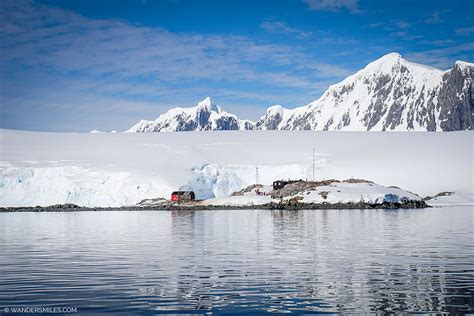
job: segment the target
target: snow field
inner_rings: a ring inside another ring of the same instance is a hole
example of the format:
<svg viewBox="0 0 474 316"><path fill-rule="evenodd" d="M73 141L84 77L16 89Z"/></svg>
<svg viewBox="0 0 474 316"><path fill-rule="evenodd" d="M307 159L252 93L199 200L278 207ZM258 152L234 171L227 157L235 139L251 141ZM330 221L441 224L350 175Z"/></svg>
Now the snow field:
<svg viewBox="0 0 474 316"><path fill-rule="evenodd" d="M134 204L146 198L168 198L171 192L180 188L195 189L198 198L222 198L255 182L257 165L260 183L269 184L278 179L312 179L312 147L316 150L315 165L316 180L358 178L367 179L384 186L396 186L421 196L432 195L444 191L454 191L468 201L473 201L473 132L424 133L341 132L287 131L229 131L215 132L83 134L48 133L0 130L0 206L25 206L48 205L59 203L72 203L85 206L117 206Z"/></svg>

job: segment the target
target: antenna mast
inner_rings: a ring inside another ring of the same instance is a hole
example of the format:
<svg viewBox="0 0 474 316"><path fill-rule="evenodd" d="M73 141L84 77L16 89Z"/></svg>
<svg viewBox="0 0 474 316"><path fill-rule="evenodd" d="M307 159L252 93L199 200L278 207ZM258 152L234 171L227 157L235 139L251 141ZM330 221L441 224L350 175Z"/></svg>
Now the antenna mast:
<svg viewBox="0 0 474 316"><path fill-rule="evenodd" d="M258 166L256 166L256 183L254 184L259 184L259 175Z"/></svg>

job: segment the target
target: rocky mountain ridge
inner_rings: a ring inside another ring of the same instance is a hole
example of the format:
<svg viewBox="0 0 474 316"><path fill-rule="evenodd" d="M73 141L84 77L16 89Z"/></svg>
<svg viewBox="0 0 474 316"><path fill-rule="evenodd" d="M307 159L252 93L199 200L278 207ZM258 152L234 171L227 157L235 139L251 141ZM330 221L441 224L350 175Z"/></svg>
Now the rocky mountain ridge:
<svg viewBox="0 0 474 316"><path fill-rule="evenodd" d="M233 130L330 130L359 131L450 131L474 129L474 92L473 88L474 64L461 61L457 61L452 69L446 71L410 62L397 53L390 53L370 63L366 67L327 89L320 98L305 106L289 109L276 105L269 107L264 115L256 122L240 119L235 115L224 111L208 97L191 108L173 108L153 121L142 120L130 128L127 132L161 132L184 131Z"/></svg>

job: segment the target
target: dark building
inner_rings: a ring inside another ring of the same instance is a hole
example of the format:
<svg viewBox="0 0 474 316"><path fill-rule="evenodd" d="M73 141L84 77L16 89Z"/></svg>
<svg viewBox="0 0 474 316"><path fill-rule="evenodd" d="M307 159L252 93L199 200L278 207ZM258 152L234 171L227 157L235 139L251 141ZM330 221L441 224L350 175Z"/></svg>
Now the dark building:
<svg viewBox="0 0 474 316"><path fill-rule="evenodd" d="M301 179L299 180L286 180L288 181L282 180L278 180L273 182L273 190L278 190L282 188L288 184L299 182L303 182L303 180Z"/></svg>
<svg viewBox="0 0 474 316"><path fill-rule="evenodd" d="M278 180L273 182L273 190L278 190L282 188L286 185L289 184L289 181Z"/></svg>

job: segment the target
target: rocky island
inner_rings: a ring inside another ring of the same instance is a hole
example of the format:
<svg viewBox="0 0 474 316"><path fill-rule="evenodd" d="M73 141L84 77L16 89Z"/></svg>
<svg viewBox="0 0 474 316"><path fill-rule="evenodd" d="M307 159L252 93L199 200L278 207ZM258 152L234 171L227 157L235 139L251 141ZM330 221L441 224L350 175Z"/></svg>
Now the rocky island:
<svg viewBox="0 0 474 316"><path fill-rule="evenodd" d="M178 203L164 198L148 199L142 201L135 205L116 207L83 207L73 204L62 204L50 206L22 207L6 207L0 208L0 212L45 211L55 212L62 211L95 211L118 210L132 211L149 210L165 211L176 210L227 210L250 209L281 209L292 210L315 209L400 209L425 208L430 206L418 195L394 186L386 187L364 179L351 179L341 180L332 179L319 181L306 181L302 180L292 181L277 189L269 185L254 184L223 198L214 198L203 200L193 200Z"/></svg>

